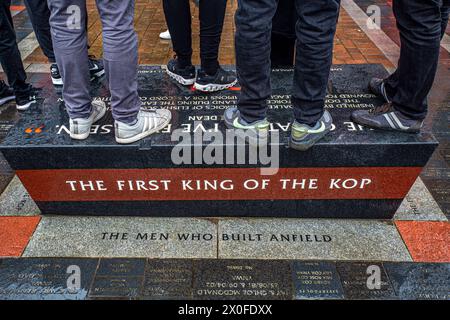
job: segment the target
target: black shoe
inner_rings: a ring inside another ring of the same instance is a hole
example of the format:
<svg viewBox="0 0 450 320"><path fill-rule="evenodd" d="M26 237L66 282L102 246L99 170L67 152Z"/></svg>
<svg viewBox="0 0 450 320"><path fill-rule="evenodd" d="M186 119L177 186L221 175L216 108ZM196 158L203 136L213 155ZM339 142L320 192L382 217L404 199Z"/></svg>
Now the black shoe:
<svg viewBox="0 0 450 320"><path fill-rule="evenodd" d="M183 68L179 68L178 65L178 60L175 58L169 61L167 65L166 70L167 74L173 79L179 83L183 85L190 85L194 84L196 77L196 70L194 66L190 66Z"/></svg>
<svg viewBox="0 0 450 320"><path fill-rule="evenodd" d="M29 108L32 104L36 103L36 99L34 97L30 96L27 96L23 97L16 97L16 106L17 110L22 111L29 109Z"/></svg>
<svg viewBox="0 0 450 320"><path fill-rule="evenodd" d="M63 82L60 74L59 69L56 63L52 63L50 67L50 70L52 82L54 86L62 86L63 84Z"/></svg>
<svg viewBox="0 0 450 320"><path fill-rule="evenodd" d="M93 56L89 56L89 62L90 80L93 81L99 78L105 74L105 71L103 65L100 61L95 59ZM50 68L52 81L52 83L56 86L63 86L63 81L58 68L57 64L53 63Z"/></svg>
<svg viewBox="0 0 450 320"><path fill-rule="evenodd" d="M0 106L6 103L15 99L14 91L7 85L2 81L0 81Z"/></svg>
<svg viewBox="0 0 450 320"><path fill-rule="evenodd" d="M359 110L352 113L351 119L356 123L373 128L377 129L415 133L419 133L423 124L423 120L412 119L407 117L395 109L392 103L388 103L370 110Z"/></svg>
<svg viewBox="0 0 450 320"><path fill-rule="evenodd" d="M210 75L206 74L203 70L199 70L194 86L197 90L205 92L213 92L223 90L234 86L237 82L236 74L232 71L227 71L219 67L215 75Z"/></svg>
<svg viewBox="0 0 450 320"><path fill-rule="evenodd" d="M377 96L382 97L385 101L385 102L389 103L392 101L391 100L388 95L386 90L385 85L384 79L374 78L373 77L370 81L369 86L370 91Z"/></svg>
<svg viewBox="0 0 450 320"><path fill-rule="evenodd" d="M89 69L90 73L91 81L93 81L101 77L105 74L105 72L103 64L100 60L95 59L95 57L93 56L89 56Z"/></svg>

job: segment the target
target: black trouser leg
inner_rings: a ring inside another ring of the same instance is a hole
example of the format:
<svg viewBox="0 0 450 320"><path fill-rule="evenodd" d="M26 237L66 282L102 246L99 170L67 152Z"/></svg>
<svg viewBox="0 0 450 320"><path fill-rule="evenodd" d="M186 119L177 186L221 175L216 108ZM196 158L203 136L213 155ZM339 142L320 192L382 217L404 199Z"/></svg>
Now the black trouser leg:
<svg viewBox="0 0 450 320"><path fill-rule="evenodd" d="M44 54L52 64L56 62L52 42L51 31L49 22L50 16L50 11L47 4L47 0L24 0L25 5L27 9L37 40Z"/></svg>
<svg viewBox="0 0 450 320"><path fill-rule="evenodd" d="M235 15L236 30L235 39L237 75L241 86L241 91L238 102L238 107L243 119L248 122L253 122L265 118L267 109L267 100L271 94L271 86L270 82L271 68L270 56L271 50L271 38L272 20L277 8L278 0L238 0L238 8Z"/></svg>
<svg viewBox="0 0 450 320"><path fill-rule="evenodd" d="M163 0L163 7L167 24L172 40L173 48L178 58L178 63L181 68L191 65L192 51L192 39L191 16L189 0Z"/></svg>
<svg viewBox="0 0 450 320"><path fill-rule="evenodd" d="M432 86L437 69L440 49L440 41L443 34L443 16L447 14L443 11L445 3L441 0L424 1L416 0L394 0L393 5L394 13L397 20L397 25L400 33L401 45L400 57L398 67L395 73L387 82L387 89L389 94L393 94L392 100L396 109L412 119L424 119L428 111L427 97Z"/></svg>
<svg viewBox="0 0 450 320"><path fill-rule="evenodd" d="M227 0L201 0L199 4L200 32L200 52L202 69L208 74L213 75L216 73L219 66L218 55L226 8Z"/></svg>
<svg viewBox="0 0 450 320"><path fill-rule="evenodd" d="M296 6L299 18L296 27L297 40L296 61L292 99L295 117L298 122L314 126L323 114L327 87L332 62L333 52L333 43L339 14L340 4L340 0L296 0Z"/></svg>
<svg viewBox="0 0 450 320"><path fill-rule="evenodd" d="M10 8L11 0L2 0L0 4L0 62L8 80L9 86L12 87L17 97L27 97L30 93L30 87L26 82L26 75L21 58L21 56L16 42L16 38Z"/></svg>

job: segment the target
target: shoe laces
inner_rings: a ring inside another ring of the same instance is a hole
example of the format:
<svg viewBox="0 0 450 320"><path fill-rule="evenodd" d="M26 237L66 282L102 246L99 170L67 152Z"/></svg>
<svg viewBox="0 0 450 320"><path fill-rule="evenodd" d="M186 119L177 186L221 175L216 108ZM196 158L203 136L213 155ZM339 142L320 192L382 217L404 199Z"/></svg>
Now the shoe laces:
<svg viewBox="0 0 450 320"><path fill-rule="evenodd" d="M369 113L373 115L378 115L390 112L395 111L393 107L392 103L386 103L380 106L377 106L369 110Z"/></svg>

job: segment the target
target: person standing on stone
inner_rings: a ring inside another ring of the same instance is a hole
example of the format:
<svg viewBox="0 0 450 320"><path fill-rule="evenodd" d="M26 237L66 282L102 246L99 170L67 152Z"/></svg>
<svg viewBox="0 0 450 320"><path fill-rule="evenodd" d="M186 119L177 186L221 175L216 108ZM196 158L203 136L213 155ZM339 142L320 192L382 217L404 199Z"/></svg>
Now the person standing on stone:
<svg viewBox="0 0 450 320"><path fill-rule="evenodd" d="M57 65L52 43L49 20L50 16L50 11L47 4L47 0L24 0L24 2L38 42L40 47L50 63L50 71L52 82L55 86L62 86L63 84L61 76ZM93 56L89 56L89 60L88 60L91 79L93 81L104 75L104 68L101 62L94 58Z"/></svg>
<svg viewBox="0 0 450 320"><path fill-rule="evenodd" d="M352 120L359 124L378 129L415 133L420 131L427 114L428 105L427 98L433 84L438 65L441 40L445 33L450 13L450 0L423 1L419 0L393 0L393 7L394 14L397 20L397 26L400 33L401 45L400 57L397 70L386 79L375 78L370 81L369 88L375 94L383 98L386 103L373 109L355 111L352 115Z"/></svg>
<svg viewBox="0 0 450 320"><path fill-rule="evenodd" d="M226 8L227 0L200 0L198 4L199 8L200 30L200 46L201 68L196 73L196 69L192 64L192 44L191 13L189 0L163 0L164 11L166 20L171 37L176 57L168 62L166 70L170 77L183 85L193 85L198 90L206 92L211 92L223 90L234 86L237 82L234 72L223 70L218 62L218 55Z"/></svg>
<svg viewBox="0 0 450 320"><path fill-rule="evenodd" d="M330 131L332 126L332 118L329 112L324 109L325 99L333 53L333 43L340 7L340 0L295 0L295 5L298 15L296 26L296 58L293 83L292 101L295 119L292 124L291 129L290 146L295 149L304 151L308 149ZM258 139L262 140L267 138L270 125L266 115L268 107L267 100L271 94L270 76L271 72L270 56L271 48L271 32L272 20L277 9L278 0L238 0L238 8L235 16L236 26L235 42L238 80L241 86L241 91L237 106L229 108L225 111L224 118L226 125L230 128L249 130L257 134Z"/></svg>
<svg viewBox="0 0 450 320"><path fill-rule="evenodd" d="M111 104L112 114L115 121L115 136L117 142L123 144L132 143L162 129L169 124L171 117L170 111L161 109L149 111L140 110L141 103L138 94L137 72L138 64L138 42L134 27L134 0L97 0L97 5L103 29L103 39L104 63L111 96ZM89 91L90 87L90 79L88 57L86 24L86 0L48 0L49 7L51 12L50 21L54 51L64 84L62 94L70 119L70 135L73 139L82 140L88 138L93 124L101 119L106 114L106 104L101 101L92 101Z"/></svg>
<svg viewBox="0 0 450 320"><path fill-rule="evenodd" d="M19 111L27 110L32 104L36 102L34 98L35 89L27 82L27 76L25 72L20 53L16 40L16 36L10 9L11 4L11 0L3 0L0 4L0 62L8 81L9 86L2 81L0 81L0 105L14 99L16 100L16 106Z"/></svg>

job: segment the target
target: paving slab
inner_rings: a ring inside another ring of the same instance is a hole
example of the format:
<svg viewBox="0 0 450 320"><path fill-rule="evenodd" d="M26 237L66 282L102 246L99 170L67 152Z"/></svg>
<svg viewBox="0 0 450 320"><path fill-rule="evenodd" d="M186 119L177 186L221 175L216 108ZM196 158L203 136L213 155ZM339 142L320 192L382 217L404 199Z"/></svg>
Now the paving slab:
<svg viewBox="0 0 450 320"><path fill-rule="evenodd" d="M44 216L23 256L102 257L137 257L160 258L217 258L216 224L204 219L174 218L117 217L80 217Z"/></svg>
<svg viewBox="0 0 450 320"><path fill-rule="evenodd" d="M284 259L319 260L398 261L411 261L411 258L396 228L391 222L371 220L338 220L316 219L224 219L219 221L219 258L236 259Z"/></svg>
<svg viewBox="0 0 450 320"><path fill-rule="evenodd" d="M35 230L40 218L41 217L0 217L0 257L11 257L20 256L28 243L30 238Z"/></svg>
<svg viewBox="0 0 450 320"><path fill-rule="evenodd" d="M40 211L33 200L25 189L23 185L17 176L14 177L4 191L0 196L0 216L30 216L39 215Z"/></svg>

